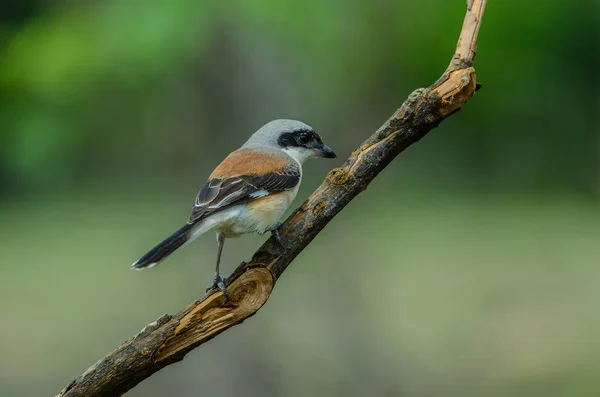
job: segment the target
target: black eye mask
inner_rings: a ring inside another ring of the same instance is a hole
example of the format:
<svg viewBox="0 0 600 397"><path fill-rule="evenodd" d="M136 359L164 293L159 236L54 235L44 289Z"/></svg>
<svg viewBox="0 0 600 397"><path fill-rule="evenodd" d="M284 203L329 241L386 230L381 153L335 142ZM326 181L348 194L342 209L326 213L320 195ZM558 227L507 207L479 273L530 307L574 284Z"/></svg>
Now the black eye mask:
<svg viewBox="0 0 600 397"><path fill-rule="evenodd" d="M295 147L312 148L319 147L322 143L322 141L318 135L313 131L304 129L304 130L282 133L278 139L278 143L282 148Z"/></svg>

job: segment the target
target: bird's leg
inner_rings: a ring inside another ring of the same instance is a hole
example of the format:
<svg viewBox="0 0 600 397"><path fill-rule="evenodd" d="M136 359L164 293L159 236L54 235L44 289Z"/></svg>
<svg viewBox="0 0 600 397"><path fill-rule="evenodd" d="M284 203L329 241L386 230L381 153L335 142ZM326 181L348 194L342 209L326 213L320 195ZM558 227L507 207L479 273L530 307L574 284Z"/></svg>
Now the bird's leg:
<svg viewBox="0 0 600 397"><path fill-rule="evenodd" d="M280 245L284 248L286 248L285 247L282 242L281 239L278 229L282 224L283 223L279 221L270 231L272 235L279 244Z"/></svg>
<svg viewBox="0 0 600 397"><path fill-rule="evenodd" d="M277 242L278 244L284 248L286 248L285 247L282 242L278 229L282 224L282 222L277 222L277 224L270 229L266 230L263 232L258 232L258 234L262 235L266 233L266 232L270 232L273 237Z"/></svg>
<svg viewBox="0 0 600 397"><path fill-rule="evenodd" d="M217 240L218 246L217 259L215 273L212 284L207 288L207 292L214 287L217 287L225 295L228 300L229 298L228 292L225 286L225 278L220 275L219 270L221 256L224 244L225 238L222 233L217 233Z"/></svg>

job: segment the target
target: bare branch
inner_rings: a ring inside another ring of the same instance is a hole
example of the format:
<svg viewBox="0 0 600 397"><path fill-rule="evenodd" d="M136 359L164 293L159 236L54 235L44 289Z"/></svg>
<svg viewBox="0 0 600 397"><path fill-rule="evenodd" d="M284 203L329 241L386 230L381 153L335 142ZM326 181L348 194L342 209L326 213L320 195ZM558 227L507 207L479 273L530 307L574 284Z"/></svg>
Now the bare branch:
<svg viewBox="0 0 600 397"><path fill-rule="evenodd" d="M472 66L473 61L477 51L477 45L476 43L483 14L488 0L467 0L467 11L458 41L456 50L448 69L455 68L459 66L464 67Z"/></svg>
<svg viewBox="0 0 600 397"><path fill-rule="evenodd" d="M229 278L227 284L231 299L227 301L221 292L212 291L174 316L165 315L147 326L137 335L125 342L114 351L100 360L62 390L58 397L82 397L119 396L167 365L182 360L187 353L229 328L244 321L258 311L269 297L277 280L293 260L327 224L340 211L355 197L402 151L419 140L470 99L476 89L475 71L471 65L476 52L476 40L487 0L469 0L469 5L455 54L450 65L442 77L430 87L414 91L396 112L371 136L356 149L341 167L332 170L308 200L288 218L280 231L285 250L271 238L257 250L250 262L240 264Z"/></svg>

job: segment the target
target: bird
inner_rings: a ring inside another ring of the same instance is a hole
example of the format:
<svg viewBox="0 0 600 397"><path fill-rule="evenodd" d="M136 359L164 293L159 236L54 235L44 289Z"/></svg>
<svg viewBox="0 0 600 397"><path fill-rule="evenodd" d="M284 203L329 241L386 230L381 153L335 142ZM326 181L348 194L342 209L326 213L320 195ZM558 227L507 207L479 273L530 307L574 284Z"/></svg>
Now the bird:
<svg viewBox="0 0 600 397"><path fill-rule="evenodd" d="M197 195L188 220L184 225L131 265L135 269L140 270L154 267L174 252L209 231L216 232L217 244L217 255L215 271L212 284L206 289L218 288L229 298L224 279L219 270L225 239L252 233L264 234L270 232L278 243L282 244L278 229L281 224L280 220L296 196L302 179L302 167L305 161L312 157L335 158L336 154L309 125L297 120L278 119L269 122L256 131L241 147L228 155L214 170Z"/></svg>

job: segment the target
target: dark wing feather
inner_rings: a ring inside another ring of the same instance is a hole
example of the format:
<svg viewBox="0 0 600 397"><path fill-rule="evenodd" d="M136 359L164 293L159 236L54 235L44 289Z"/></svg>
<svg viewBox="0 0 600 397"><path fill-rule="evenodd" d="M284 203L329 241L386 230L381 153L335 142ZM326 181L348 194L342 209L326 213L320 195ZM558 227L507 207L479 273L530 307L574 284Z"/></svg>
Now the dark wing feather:
<svg viewBox="0 0 600 397"><path fill-rule="evenodd" d="M224 179L215 178L206 182L198 194L191 214L188 223L192 224L211 214L233 205L246 203L268 195L281 192L293 188L299 183L301 174L298 164L294 164L278 172L272 172L262 175L240 175Z"/></svg>

